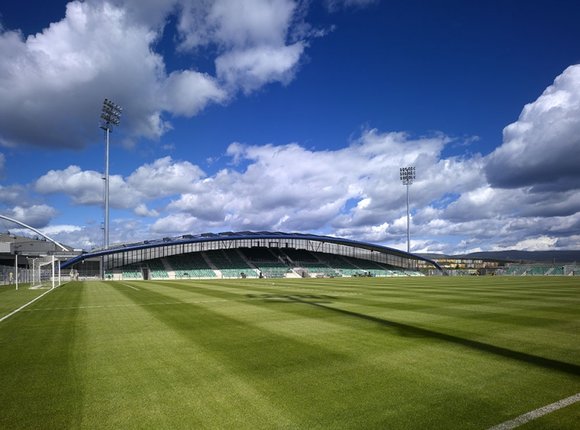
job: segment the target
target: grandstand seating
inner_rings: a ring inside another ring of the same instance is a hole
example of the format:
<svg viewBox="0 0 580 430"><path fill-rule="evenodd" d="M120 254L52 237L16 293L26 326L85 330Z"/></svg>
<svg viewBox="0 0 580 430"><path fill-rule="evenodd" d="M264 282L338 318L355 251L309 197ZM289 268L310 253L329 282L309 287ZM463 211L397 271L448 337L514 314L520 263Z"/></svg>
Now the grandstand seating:
<svg viewBox="0 0 580 430"><path fill-rule="evenodd" d="M263 261L266 262L274 262L278 261L278 257L271 252L269 248L257 247L255 248L239 248L239 250L242 254L248 261L259 262Z"/></svg>
<svg viewBox="0 0 580 430"><path fill-rule="evenodd" d="M291 272L290 268L286 263L282 262L280 253L278 249L260 248L239 248L242 254L252 265L256 267L263 277L270 278L281 278L285 277L287 273Z"/></svg>
<svg viewBox="0 0 580 430"><path fill-rule="evenodd" d="M281 278L285 277L287 273L291 272L291 269L286 265L280 262L257 262L255 263L258 268L261 273L262 271L262 276L268 278Z"/></svg>
<svg viewBox="0 0 580 430"><path fill-rule="evenodd" d="M197 253L187 253L189 254L175 255L167 258L168 264L175 270L175 279L194 278L215 278L216 276L215 272L211 269L201 254Z"/></svg>
<svg viewBox="0 0 580 430"><path fill-rule="evenodd" d="M124 266L122 272L122 279L127 280L138 280L143 279L142 271L141 270L140 263L135 263Z"/></svg>
<svg viewBox="0 0 580 430"><path fill-rule="evenodd" d="M307 262L316 263L320 261L309 251L297 249L288 248L283 250L284 254L291 260L296 263L309 263Z"/></svg>
<svg viewBox="0 0 580 430"><path fill-rule="evenodd" d="M147 262L148 264L150 276L153 279L168 279L169 275L163 263L161 258L151 260Z"/></svg>
<svg viewBox="0 0 580 430"><path fill-rule="evenodd" d="M216 269L220 271L223 278L240 278L242 277L253 278L257 277L256 271L251 267L237 251L235 248L231 250L219 250L209 251L205 253L207 257L216 268Z"/></svg>
<svg viewBox="0 0 580 430"><path fill-rule="evenodd" d="M379 277L396 276L422 276L421 272L394 267L390 265L357 258L290 248L276 248L255 247L214 250L185 254L151 260L143 263L128 265L121 269L123 279L143 279L142 266L148 269L150 279L229 278L256 278L259 274L267 278L281 278L289 276L321 276L326 277L375 276Z"/></svg>

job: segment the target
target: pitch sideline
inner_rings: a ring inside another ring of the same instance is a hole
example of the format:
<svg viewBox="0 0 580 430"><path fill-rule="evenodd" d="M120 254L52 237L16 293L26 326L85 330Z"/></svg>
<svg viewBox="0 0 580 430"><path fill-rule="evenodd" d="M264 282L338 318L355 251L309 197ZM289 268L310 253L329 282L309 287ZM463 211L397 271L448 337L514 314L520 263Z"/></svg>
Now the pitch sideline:
<svg viewBox="0 0 580 430"><path fill-rule="evenodd" d="M550 404L521 415L513 419L492 427L487 430L508 430L513 429L533 420L580 401L580 393L576 394Z"/></svg>
<svg viewBox="0 0 580 430"><path fill-rule="evenodd" d="M31 304L40 299L58 287L54 287L46 291L32 300L15 310L1 318L0 319L0 323L22 310ZM63 283L61 286L64 285Z"/></svg>

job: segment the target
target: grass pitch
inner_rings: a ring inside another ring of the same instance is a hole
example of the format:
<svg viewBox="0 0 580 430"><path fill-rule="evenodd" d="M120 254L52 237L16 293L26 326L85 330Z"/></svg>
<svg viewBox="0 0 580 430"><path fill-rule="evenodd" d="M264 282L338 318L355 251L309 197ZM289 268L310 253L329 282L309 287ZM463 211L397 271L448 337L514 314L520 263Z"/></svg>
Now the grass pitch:
<svg viewBox="0 0 580 430"><path fill-rule="evenodd" d="M172 428L245 428L486 429L527 412L580 392L580 281L576 278L370 278L289 280L101 282L70 283L55 290L0 324L0 428ZM578 428L580 420L579 402L522 426L527 429ZM0 314L38 292L0 290Z"/></svg>

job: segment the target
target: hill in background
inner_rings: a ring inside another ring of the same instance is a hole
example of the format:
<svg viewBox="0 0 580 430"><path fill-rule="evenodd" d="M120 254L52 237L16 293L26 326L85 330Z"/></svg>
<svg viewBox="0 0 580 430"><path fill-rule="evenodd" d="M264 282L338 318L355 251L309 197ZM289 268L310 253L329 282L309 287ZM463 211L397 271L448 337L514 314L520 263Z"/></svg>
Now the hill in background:
<svg viewBox="0 0 580 430"><path fill-rule="evenodd" d="M431 254L419 254L422 256L431 259L449 258L466 259L479 259L500 260L514 262L536 262L565 263L580 262L580 250L545 251L527 251L509 250L507 251L495 251L479 252L457 255Z"/></svg>

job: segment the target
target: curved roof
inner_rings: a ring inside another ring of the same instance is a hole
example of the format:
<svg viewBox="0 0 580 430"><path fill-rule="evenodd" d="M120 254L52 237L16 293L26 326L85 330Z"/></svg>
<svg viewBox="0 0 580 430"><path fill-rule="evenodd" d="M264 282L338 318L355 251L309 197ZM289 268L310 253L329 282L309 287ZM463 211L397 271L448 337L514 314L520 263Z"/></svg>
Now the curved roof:
<svg viewBox="0 0 580 430"><path fill-rule="evenodd" d="M443 270L435 261L410 253L393 248L375 244L330 236L301 233L273 232L265 231L256 232L250 231L242 231L240 232L204 233L197 235L192 235L188 234L176 237L167 237L160 239L128 244L124 244L111 247L105 250L100 250L83 254L66 261L61 264L61 268L63 269L89 258L99 257L127 251L181 244L219 241L238 240L265 239L281 239L312 240L356 247L379 252L386 253L406 258L425 261L435 266L439 270Z"/></svg>

